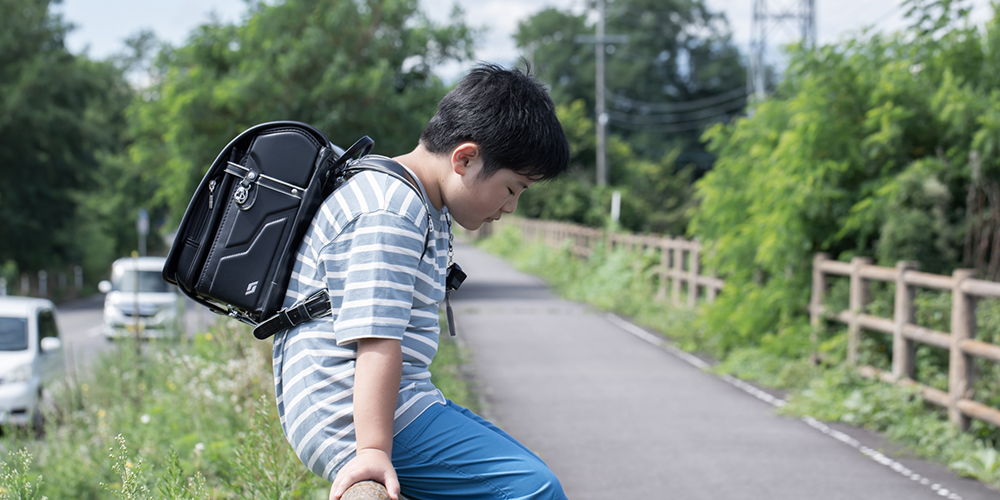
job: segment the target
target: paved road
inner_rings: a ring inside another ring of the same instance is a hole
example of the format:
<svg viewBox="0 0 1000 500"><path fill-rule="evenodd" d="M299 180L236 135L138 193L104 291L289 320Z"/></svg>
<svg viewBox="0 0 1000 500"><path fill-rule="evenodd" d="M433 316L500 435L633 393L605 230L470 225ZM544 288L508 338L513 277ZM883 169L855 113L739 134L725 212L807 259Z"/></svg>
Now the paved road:
<svg viewBox="0 0 1000 500"><path fill-rule="evenodd" d="M488 405L488 415L544 458L560 478L569 497L574 500L657 499L805 499L820 500L849 499L911 500L938 499L999 499L1000 494L972 480L960 478L940 466L886 452L889 457L874 452L891 448L877 437L857 428L824 425L776 415L773 406L716 376L700 370L664 348L654 346L603 313L554 297L539 279L517 272L498 260L462 244L456 250L456 259L471 276L454 298L459 335L472 352L474 371ZM877 456L886 466L862 453Z"/></svg>
<svg viewBox="0 0 1000 500"><path fill-rule="evenodd" d="M85 370L87 365L102 353L108 351L114 344L105 339L102 333L104 294L96 294L90 297L60 305L57 311L57 320L64 343L68 370ZM188 333L204 330L217 316L201 306L185 298L185 322Z"/></svg>

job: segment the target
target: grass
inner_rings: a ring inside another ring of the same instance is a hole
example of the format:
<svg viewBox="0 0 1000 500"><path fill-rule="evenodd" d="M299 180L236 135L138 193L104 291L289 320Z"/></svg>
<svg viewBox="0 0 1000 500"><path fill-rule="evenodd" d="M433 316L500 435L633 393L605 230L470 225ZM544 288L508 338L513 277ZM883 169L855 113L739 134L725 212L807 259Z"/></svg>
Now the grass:
<svg viewBox="0 0 1000 500"><path fill-rule="evenodd" d="M246 326L234 322L224 321L186 342L147 342L138 351L130 341L123 341L93 363L90 374L69 378L52 388L44 433L40 438L16 429L7 429L0 443L0 499L248 499L327 499L330 484L309 472L295 455L283 436L275 406L271 362L271 343L255 340ZM434 381L450 399L475 409L477 399L461 368L465 358L459 346L443 335L440 350L434 362Z"/></svg>
<svg viewBox="0 0 1000 500"><path fill-rule="evenodd" d="M765 342L754 343L748 340L732 348L733 340L713 330L705 317L710 312L704 303L693 309L671 307L666 301L656 299L659 285L653 270L657 262L656 255L623 251L607 252L598 246L588 260L577 259L570 253L568 244L558 248L522 241L520 229L508 225L477 245L510 261L519 269L542 277L562 296L627 316L638 324L659 331L684 350L706 354L719 360L712 370L789 392L783 413L866 427L881 433L920 456L942 463L960 474L978 479L995 488L1000 488L1000 429L976 420L968 433L958 431L941 411L927 404L914 390L868 380L841 366L846 353L846 333L836 329L821 332L821 349L829 364L826 368L810 363L807 356L790 354L788 349L777 349ZM947 320L949 303L939 295L923 294L917 298L918 324L932 328ZM921 379L934 386L947 379L947 359L930 350L918 349L916 360ZM979 367L982 375L976 383L977 399L994 405L1000 401L1000 368L995 363ZM863 343L861 360L879 366L891 357L891 341L868 335ZM981 310L979 322L984 331L996 332L1000 323L1000 303ZM874 313L891 306L891 295L876 290L869 308ZM843 293L835 283L831 299L834 303Z"/></svg>

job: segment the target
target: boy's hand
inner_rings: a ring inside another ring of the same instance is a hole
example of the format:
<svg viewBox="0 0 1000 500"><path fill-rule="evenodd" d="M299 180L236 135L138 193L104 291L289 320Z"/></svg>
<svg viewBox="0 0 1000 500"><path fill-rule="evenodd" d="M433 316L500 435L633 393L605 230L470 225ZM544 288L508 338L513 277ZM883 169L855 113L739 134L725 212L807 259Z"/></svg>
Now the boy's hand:
<svg viewBox="0 0 1000 500"><path fill-rule="evenodd" d="M390 498L394 500L398 500L400 488L396 473L392 465L390 457L383 451L378 449L362 449L357 452L356 457L349 461L338 473L331 488L330 500L339 500L348 489L356 483L367 480L372 480L382 483L386 488Z"/></svg>

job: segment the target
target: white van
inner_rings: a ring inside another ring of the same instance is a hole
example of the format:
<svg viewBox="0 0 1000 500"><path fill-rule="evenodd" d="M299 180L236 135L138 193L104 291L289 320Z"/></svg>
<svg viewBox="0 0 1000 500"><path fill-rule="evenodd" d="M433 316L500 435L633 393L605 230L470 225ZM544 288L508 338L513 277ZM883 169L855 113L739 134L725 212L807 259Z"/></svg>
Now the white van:
<svg viewBox="0 0 1000 500"><path fill-rule="evenodd" d="M41 414L38 410L43 386L63 376L65 369L65 361L60 334L55 317L55 307L51 301L44 299L0 296L0 424L41 427Z"/></svg>
<svg viewBox="0 0 1000 500"><path fill-rule="evenodd" d="M99 282L99 290L106 294L104 312L104 335L109 339L128 337L148 338L173 336L179 334L181 299L177 290L174 286L164 282L161 275L165 260L161 257L118 258L112 265L111 280Z"/></svg>

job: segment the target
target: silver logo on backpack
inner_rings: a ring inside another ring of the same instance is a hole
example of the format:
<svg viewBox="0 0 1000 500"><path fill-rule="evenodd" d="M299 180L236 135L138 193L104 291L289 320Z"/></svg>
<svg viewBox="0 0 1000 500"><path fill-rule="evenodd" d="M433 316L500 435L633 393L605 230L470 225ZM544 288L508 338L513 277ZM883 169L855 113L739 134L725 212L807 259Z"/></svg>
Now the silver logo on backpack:
<svg viewBox="0 0 1000 500"><path fill-rule="evenodd" d="M242 186L238 186L234 193L234 199L236 203L240 205L245 204L249 196L249 190L247 187L240 185Z"/></svg>
<svg viewBox="0 0 1000 500"><path fill-rule="evenodd" d="M256 290L259 281L255 281L248 284L245 295L249 295L254 293Z"/></svg>

